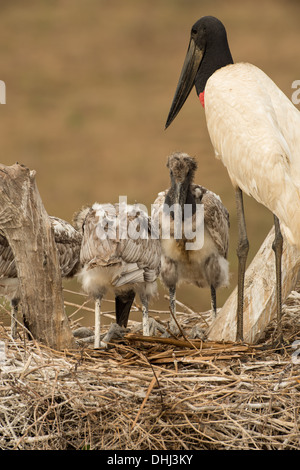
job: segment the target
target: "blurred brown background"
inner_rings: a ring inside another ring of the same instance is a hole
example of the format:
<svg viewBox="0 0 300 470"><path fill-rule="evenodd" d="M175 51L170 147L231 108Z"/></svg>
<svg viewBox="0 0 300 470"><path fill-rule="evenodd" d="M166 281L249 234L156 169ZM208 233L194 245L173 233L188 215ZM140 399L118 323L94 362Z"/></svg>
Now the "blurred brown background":
<svg viewBox="0 0 300 470"><path fill-rule="evenodd" d="M179 115L166 132L164 126L188 45L190 28L196 20L205 15L215 15L225 24L234 61L245 61L253 63L264 70L291 99L291 83L300 77L299 42L300 1L294 0L226 1L216 0L89 0L16 1L0 0L0 79L6 82L6 105L0 106L0 121L1 163L11 165L17 161L37 171L37 184L47 212L71 221L74 212L84 204L98 202L117 202L120 195L127 195L129 202L140 201L149 208L159 191L169 186L169 176L165 165L167 155L179 149L197 157L199 166L195 181L219 194L231 215L230 269L232 274L230 289L219 291L218 302L220 307L236 284L236 223L234 194L226 171L220 162L215 159L207 132L204 113L193 91ZM245 203L250 245L249 263L272 225L272 218L268 211L247 197ZM191 287L180 287L177 297L197 311L210 309L209 292ZM160 298L154 305L167 309L167 303L162 299L165 291L160 287ZM67 285L80 291L77 281Z"/></svg>

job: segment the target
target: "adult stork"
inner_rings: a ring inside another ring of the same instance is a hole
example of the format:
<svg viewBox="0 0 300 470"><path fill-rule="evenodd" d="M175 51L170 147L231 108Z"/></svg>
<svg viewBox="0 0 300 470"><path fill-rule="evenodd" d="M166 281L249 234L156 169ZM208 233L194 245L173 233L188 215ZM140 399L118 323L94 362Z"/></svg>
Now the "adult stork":
<svg viewBox="0 0 300 470"><path fill-rule="evenodd" d="M133 205L113 204L102 204L94 203L92 207L84 209L75 216L76 224L81 224L83 232L83 238L80 257L83 269L77 274L84 290L95 299L95 348L106 346L100 342L100 326L101 300L108 291L114 292L116 303L116 321L119 326L127 326L130 309L137 292L142 302L143 322L143 334L149 336L148 302L156 294L157 288L156 280L160 271L161 248L158 237L152 238L150 217L137 204Z"/></svg>
<svg viewBox="0 0 300 470"><path fill-rule="evenodd" d="M224 164L235 189L238 220L239 238L237 252L239 262L238 273L237 332L237 340L243 340L243 311L244 277L249 244L247 236L243 204L243 192L253 197L269 209L274 214L275 238L272 246L275 253L278 336L282 340L281 323L281 262L283 241L281 228L290 244L300 246L300 113L292 103L266 74L255 66L248 63L233 63L225 28L216 17L206 16L198 20L192 27L188 49L175 94L166 123L167 128L180 110L194 85L205 112L208 130L215 154Z"/></svg>
<svg viewBox="0 0 300 470"><path fill-rule="evenodd" d="M80 233L69 223L62 219L53 216L49 216L54 234L55 241L58 252L61 274L62 278L72 278L80 268L80 249L82 237ZM4 296L11 302L11 331L12 337L16 337L17 329L17 315L20 298L20 289L14 257L12 250L5 236L0 231L0 295Z"/></svg>
<svg viewBox="0 0 300 470"><path fill-rule="evenodd" d="M229 238L229 216L228 212L217 195L200 185L193 183L194 175L197 168L197 161L186 153L176 152L168 157L167 164L170 175L171 187L164 191L160 192L154 203L154 217L160 217L161 244L162 248L161 277L169 291L171 315L170 329L176 331L176 286L183 282L189 283L201 288L206 287L210 288L213 318L217 315L216 288L228 286L229 280L229 271L227 258ZM162 228L164 223L164 216L171 219L169 237L164 237ZM175 231L179 222L179 233ZM186 230L186 225L190 226L192 230ZM203 209L197 212L196 207ZM202 218L197 222L196 217ZM199 245L195 245L198 241Z"/></svg>

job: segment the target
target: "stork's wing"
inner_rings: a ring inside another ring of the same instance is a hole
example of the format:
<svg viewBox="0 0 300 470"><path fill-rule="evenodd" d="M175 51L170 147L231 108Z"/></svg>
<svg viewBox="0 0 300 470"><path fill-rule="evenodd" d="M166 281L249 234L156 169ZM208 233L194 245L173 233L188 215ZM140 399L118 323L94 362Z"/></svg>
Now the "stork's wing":
<svg viewBox="0 0 300 470"><path fill-rule="evenodd" d="M50 216L50 221L54 231L55 242L58 250L61 273L63 277L65 277L73 275L75 270L79 267L79 261L80 249L82 237L80 233L76 231L72 225L65 221L56 217ZM17 272L15 264L13 252L5 236L0 232L0 277L17 278Z"/></svg>
<svg viewBox="0 0 300 470"><path fill-rule="evenodd" d="M152 224L156 229L159 235L161 236L162 227L162 223L163 207L165 202L165 198L169 190L170 189L166 189L166 190L160 192L152 205L152 209L151 214Z"/></svg>
<svg viewBox="0 0 300 470"><path fill-rule="evenodd" d="M204 204L204 221L205 225L217 247L220 254L226 258L227 257L229 241L229 213L221 201L220 197L211 191L199 185L192 185L192 190L196 197L196 202Z"/></svg>
<svg viewBox="0 0 300 470"><path fill-rule="evenodd" d="M158 276L160 271L161 253L161 247L157 228L151 224L151 219L143 210L137 211L137 207L131 206L131 209L129 208L127 219L127 238L120 240L117 250L122 261L129 264L135 263L140 271L139 275L143 275L143 281L150 282L155 281Z"/></svg>
<svg viewBox="0 0 300 470"><path fill-rule="evenodd" d="M151 220L142 210L138 211L132 206L128 206L126 213L121 211L119 205L103 204L94 204L87 215L84 224L84 232L81 253L81 262L91 268L98 266L110 266L114 264L119 264L121 269L118 272L118 277L113 281L116 287L133 282L142 282L151 279L155 280L159 273L160 265L160 242L158 238L152 240L151 233Z"/></svg>
<svg viewBox="0 0 300 470"><path fill-rule="evenodd" d="M17 277L17 272L14 259L13 253L11 247L10 247L6 238L1 232L0 234L0 277L4 277L15 278Z"/></svg>
<svg viewBox="0 0 300 470"><path fill-rule="evenodd" d="M50 221L53 228L56 243L69 244L77 245L81 243L82 237L81 233L74 228L70 223L62 219L53 216L49 216Z"/></svg>
<svg viewBox="0 0 300 470"><path fill-rule="evenodd" d="M209 77L205 89L205 113L208 132L216 155L225 166L234 187L254 198L277 216L289 243L300 247L300 112L270 78L262 71L253 65L244 63L235 63L219 69Z"/></svg>
<svg viewBox="0 0 300 470"><path fill-rule="evenodd" d="M62 278L63 277L70 277L74 275L78 270L80 266L80 251L82 239L82 235L69 223L62 219L56 217L50 216L50 221L54 231L54 236L56 245L58 252Z"/></svg>
<svg viewBox="0 0 300 470"><path fill-rule="evenodd" d="M114 228L115 228L113 218L115 215L109 207L103 207L107 205L94 204L87 213L84 223L83 237L82 242L80 256L81 263L84 265L90 265L90 267L109 265L116 262L119 262L118 257L116 252L118 243L118 235ZM111 221L111 225L109 226L110 221Z"/></svg>
<svg viewBox="0 0 300 470"><path fill-rule="evenodd" d="M229 241L229 213L221 201L220 197L211 191L200 185L192 184L191 189L196 201L196 204L204 204L204 222L206 227L217 246L219 252L222 256L227 257ZM159 227L161 227L161 216L165 199L169 189L167 189L159 193L153 205L152 213L152 217L156 223L159 223Z"/></svg>

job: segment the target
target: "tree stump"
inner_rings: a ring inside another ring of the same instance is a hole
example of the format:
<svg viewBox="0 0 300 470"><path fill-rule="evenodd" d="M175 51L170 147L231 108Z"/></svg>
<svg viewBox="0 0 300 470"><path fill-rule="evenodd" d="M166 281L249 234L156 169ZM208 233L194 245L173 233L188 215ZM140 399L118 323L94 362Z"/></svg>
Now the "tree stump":
<svg viewBox="0 0 300 470"><path fill-rule="evenodd" d="M53 233L48 215L43 205L35 180L35 171L31 171L23 165L16 164L8 167L0 164L0 227L9 242L14 255L20 287L22 311L25 325L30 332L34 339L54 349L59 350L75 346L74 340L64 308L61 276L58 256Z"/></svg>
<svg viewBox="0 0 300 470"><path fill-rule="evenodd" d="M260 338L271 320L276 317L276 285L275 256L272 247L272 243L274 239L274 226L267 236L246 272L245 277L244 304L244 341L250 343L256 343ZM237 286L236 287L219 312L217 317L210 326L207 339L215 341L235 341L236 333ZM296 286L300 264L300 253L298 249L289 245L283 233L282 278L282 301L284 302L290 293Z"/></svg>

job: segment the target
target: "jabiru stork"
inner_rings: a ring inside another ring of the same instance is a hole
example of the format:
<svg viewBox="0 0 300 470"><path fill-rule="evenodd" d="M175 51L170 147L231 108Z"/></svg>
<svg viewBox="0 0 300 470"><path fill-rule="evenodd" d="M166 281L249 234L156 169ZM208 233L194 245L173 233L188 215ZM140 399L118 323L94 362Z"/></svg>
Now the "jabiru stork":
<svg viewBox="0 0 300 470"><path fill-rule="evenodd" d="M183 152L175 152L168 157L167 164L170 175L171 187L159 193L154 203L153 218L159 217L159 222L161 237L162 256L161 261L161 279L169 291L171 316L170 327L171 331L177 332L176 319L176 286L182 283L188 283L201 288L209 287L211 294L212 315L214 319L217 314L216 291L219 287L227 287L229 283L229 265L227 259L229 239L229 213L217 195L204 187L193 182L197 164L196 159ZM198 225L198 229L203 230L204 237L200 240L199 247L194 246L187 250L187 244L191 241L186 235L185 224L189 224L193 229L191 236L195 234L197 227L197 206L204 210L199 214L202 219ZM170 237L162 237L162 224L164 215L170 218ZM180 226L180 233L176 233L176 225L178 221ZM176 215L176 203L179 210ZM190 204L190 212L186 211ZM176 216L181 218L180 222Z"/></svg>
<svg viewBox="0 0 300 470"><path fill-rule="evenodd" d="M159 275L161 262L161 249L159 237L152 236L151 219L138 204L122 206L121 204L95 203L90 207L85 208L74 216L75 227L82 227L83 238L81 247L80 258L82 267L78 274L78 278L85 292L95 298L95 348L106 347L106 342L101 342L100 338L101 316L101 301L107 292L112 292L115 297L117 326L126 327L130 313L130 309L136 294L139 294L142 303L143 327L143 335L150 336L150 328L148 314L148 302L157 292L157 285L156 281ZM113 337L115 324L113 323L109 338Z"/></svg>
<svg viewBox="0 0 300 470"><path fill-rule="evenodd" d="M192 27L187 53L174 97L166 123L166 129L179 112L194 85L201 103L204 108L209 135L217 158L223 162L235 189L239 237L237 250L238 262L237 340L243 340L243 309L244 281L246 262L249 246L247 235L243 203L243 191L273 212L275 229L275 237L272 247L275 253L277 305L277 330L280 341L282 340L281 315L282 310L281 281L281 264L283 240L281 228L290 244L300 246L300 113L288 98L262 70L249 63L233 63L225 28L221 21L211 15L200 18Z"/></svg>

